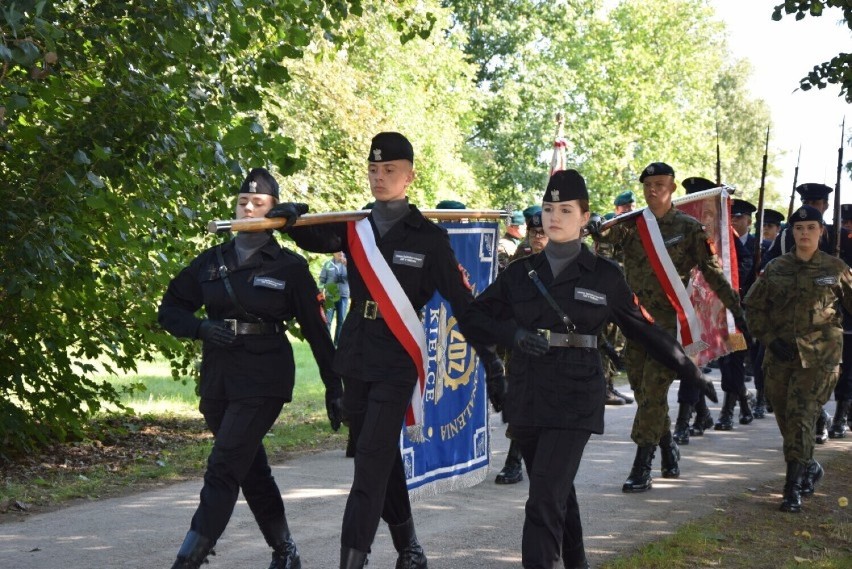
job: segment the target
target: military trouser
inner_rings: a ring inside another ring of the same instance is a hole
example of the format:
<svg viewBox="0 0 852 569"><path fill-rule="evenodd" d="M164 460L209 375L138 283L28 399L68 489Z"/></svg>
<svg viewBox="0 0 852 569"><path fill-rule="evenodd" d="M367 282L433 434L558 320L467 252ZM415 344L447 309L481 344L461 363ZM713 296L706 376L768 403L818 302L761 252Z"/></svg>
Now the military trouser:
<svg viewBox="0 0 852 569"><path fill-rule="evenodd" d="M272 475L262 441L280 413L284 403L284 398L255 397L231 401L202 398L199 407L210 430L216 438L208 460L199 505L192 519L191 529L215 543L223 533L232 514L241 488L244 496L259 525L282 520L285 513L280 491Z"/></svg>
<svg viewBox="0 0 852 569"><path fill-rule="evenodd" d="M746 351L735 351L719 358L719 367L722 379L721 384L722 390L727 393L731 393L739 396L746 389L745 384L745 370L744 368Z"/></svg>
<svg viewBox="0 0 852 569"><path fill-rule="evenodd" d="M630 386L634 393L637 405L637 409L630 438L639 446L657 445L665 432L671 430L671 422L669 416L668 395L669 389L675 378L676 373L651 357L641 345L628 340L625 352L625 362ZM688 402L693 405L698 401L698 392L696 388L693 401Z"/></svg>
<svg viewBox="0 0 852 569"><path fill-rule="evenodd" d="M815 445L815 420L822 407L827 401L837 382L838 374L836 370L827 370L823 368L802 368L799 358L790 363L779 362L768 352L764 361L764 373L766 396L772 406L783 440L783 451L786 462L795 462L807 464L812 457Z"/></svg>
<svg viewBox="0 0 852 569"><path fill-rule="evenodd" d="M403 464L399 447L399 439L405 413L411 398L415 379L409 384L383 381L369 382L344 377L344 407L350 418L350 426L356 446L354 461L354 476L344 513L340 545L369 553L380 519L384 519L389 525L398 525L411 519L411 508Z"/></svg>
<svg viewBox="0 0 852 569"><path fill-rule="evenodd" d="M525 508L525 518L522 537L522 564L525 569L555 569L562 558L566 567L578 567L585 559L580 513L574 483L584 449L591 434L587 431L513 426L513 437L520 445L529 478L529 495Z"/></svg>

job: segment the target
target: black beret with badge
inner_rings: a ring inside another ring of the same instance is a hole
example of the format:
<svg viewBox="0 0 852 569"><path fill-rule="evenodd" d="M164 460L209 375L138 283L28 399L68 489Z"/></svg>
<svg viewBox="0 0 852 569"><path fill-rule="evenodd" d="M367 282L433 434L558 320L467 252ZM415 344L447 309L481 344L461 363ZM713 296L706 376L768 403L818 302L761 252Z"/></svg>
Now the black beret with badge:
<svg viewBox="0 0 852 569"><path fill-rule="evenodd" d="M542 201L552 203L569 201L583 199L588 200L589 198L584 178L575 169L556 171L550 178L544 195Z"/></svg>
<svg viewBox="0 0 852 569"><path fill-rule="evenodd" d="M247 194L251 193L260 194L267 194L272 196L277 199L279 198L279 185L273 176L265 168L253 168L249 173L243 182L239 190L239 194Z"/></svg>
<svg viewBox="0 0 852 569"><path fill-rule="evenodd" d="M683 180L680 184L685 188L687 194L691 194L719 187L716 183L708 179L700 177L690 177Z"/></svg>
<svg viewBox="0 0 852 569"><path fill-rule="evenodd" d="M661 162L655 162L648 165L640 174L639 181L643 182L646 177L653 176L664 175L674 177L675 173L672 167L665 163Z"/></svg>
<svg viewBox="0 0 852 569"><path fill-rule="evenodd" d="M847 221L852 220L852 204L842 204L841 207L841 221Z"/></svg>
<svg viewBox="0 0 852 569"><path fill-rule="evenodd" d="M824 224L823 215L818 209L808 205L802 205L794 212L790 218L789 222L792 226L799 222L817 221L821 224ZM811 198L815 200L820 198Z"/></svg>
<svg viewBox="0 0 852 569"><path fill-rule="evenodd" d="M805 183L796 187L795 191L799 193L801 200L816 200L820 199L827 200L829 195L834 189L824 184L816 183Z"/></svg>
<svg viewBox="0 0 852 569"><path fill-rule="evenodd" d="M414 163L414 154L412 145L405 136L397 132L382 132L373 137L368 158L369 162L384 162L403 159Z"/></svg>
<svg viewBox="0 0 852 569"><path fill-rule="evenodd" d="M754 213L757 209L754 205L744 200L740 199L733 199L731 206L731 215L735 217L746 215L750 215Z"/></svg>
<svg viewBox="0 0 852 569"><path fill-rule="evenodd" d="M764 225L768 224L781 225L785 218L783 214L775 210L771 209L764 209L764 219L763 221Z"/></svg>

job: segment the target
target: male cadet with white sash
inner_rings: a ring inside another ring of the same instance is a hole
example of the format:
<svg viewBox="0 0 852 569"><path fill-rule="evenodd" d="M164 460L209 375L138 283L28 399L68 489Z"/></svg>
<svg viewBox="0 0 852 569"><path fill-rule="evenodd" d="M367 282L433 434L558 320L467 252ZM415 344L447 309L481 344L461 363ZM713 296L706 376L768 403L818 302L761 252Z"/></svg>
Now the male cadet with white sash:
<svg viewBox="0 0 852 569"><path fill-rule="evenodd" d="M678 315L694 311L686 295L686 287L692 269L697 266L702 272L708 284L733 315L739 329L746 330L738 296L725 278L712 242L699 221L672 206L672 196L677 187L674 170L667 164L658 161L647 166L640 175L647 207L643 215L614 226L600 234L597 227L589 227L594 239L620 245L624 253L625 277L643 306L651 313L657 324L676 337ZM649 490L652 484L651 469L657 444L661 449L662 473L664 478L678 478L680 452L672 437L667 395L674 378L673 372L651 357L636 343L628 341L625 351L625 361L630 385L634 392L638 406L630 438L637 444L636 456L629 475L622 488L623 492L641 492ZM662 283L653 266L670 268L669 277ZM676 309L667 297L667 292L685 300ZM643 245L644 238L655 245L648 251ZM697 391L693 401L685 402L693 405L698 401Z"/></svg>
<svg viewBox="0 0 852 569"><path fill-rule="evenodd" d="M812 206L824 215L829 206L829 194L834 190L829 186L819 183L805 183L798 186L795 191L800 195L802 205ZM790 251L794 245L793 232L789 223L780 233L762 259L761 268L765 267L768 262ZM821 409L816 419L816 442L823 445L829 437L829 426L833 424L832 418L825 409ZM835 238L835 226L825 223L819 244L818 249L834 256ZM852 267L852 233L841 225L840 250L840 258ZM845 331L852 331L852 316L844 314L843 326Z"/></svg>
<svg viewBox="0 0 852 569"><path fill-rule="evenodd" d="M373 138L369 153L368 179L375 202L368 217L360 221L290 228L289 233L300 247L315 252L343 251L347 255L352 304L342 330L333 368L344 378L344 405L356 443L353 481L343 516L340 569L364 568L381 517L388 523L393 543L399 554L396 568L425 569L428 562L415 534L405 475L399 447L400 432L410 402L422 377L425 354L425 334L418 313L437 290L450 304L456 317L461 319L473 297L445 230L427 219L407 200L407 189L415 179L413 146L401 133L383 132ZM487 367L489 397L497 410L501 407L504 390L501 361L490 351L477 350ZM289 203L277 206L267 215L290 217L306 213L306 205Z"/></svg>

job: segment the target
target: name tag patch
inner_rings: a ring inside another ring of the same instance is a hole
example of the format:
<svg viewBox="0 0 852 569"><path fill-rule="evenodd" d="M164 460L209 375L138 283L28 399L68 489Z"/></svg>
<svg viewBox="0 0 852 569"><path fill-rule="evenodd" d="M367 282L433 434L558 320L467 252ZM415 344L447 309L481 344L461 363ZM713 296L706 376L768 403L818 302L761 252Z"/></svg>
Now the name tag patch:
<svg viewBox="0 0 852 569"><path fill-rule="evenodd" d="M255 277L253 283L255 287L267 288L277 290L284 290L286 281L279 280L267 277Z"/></svg>
<svg viewBox="0 0 852 569"><path fill-rule="evenodd" d="M425 255L411 252L399 251L394 251L393 259L393 263L418 268L422 268L424 263Z"/></svg>
<svg viewBox="0 0 852 569"><path fill-rule="evenodd" d="M598 305L607 305L606 295L592 290L581 288L575 288L575 292L574 299Z"/></svg>
<svg viewBox="0 0 852 569"><path fill-rule="evenodd" d="M824 277L819 277L814 279L814 283L819 286L832 286L837 284L837 278L833 276L826 276Z"/></svg>
<svg viewBox="0 0 852 569"><path fill-rule="evenodd" d="M673 237L669 238L664 241L664 244L667 248L672 246L684 240L684 235L678 235Z"/></svg>

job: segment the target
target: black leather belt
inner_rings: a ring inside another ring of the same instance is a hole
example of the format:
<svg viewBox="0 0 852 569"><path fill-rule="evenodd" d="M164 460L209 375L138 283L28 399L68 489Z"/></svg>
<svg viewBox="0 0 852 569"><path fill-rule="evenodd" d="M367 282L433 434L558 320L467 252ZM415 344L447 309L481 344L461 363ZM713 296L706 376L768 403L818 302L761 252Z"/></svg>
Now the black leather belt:
<svg viewBox="0 0 852 569"><path fill-rule="evenodd" d="M553 332L546 330L538 330L538 333L548 339L550 347L581 348L597 348L597 336L591 335L571 333L566 334Z"/></svg>
<svg viewBox="0 0 852 569"><path fill-rule="evenodd" d="M226 327L230 329L237 335L267 335L283 333L286 329L286 325L281 323L267 322L243 322L233 319L225 319L224 322Z"/></svg>
<svg viewBox="0 0 852 569"><path fill-rule="evenodd" d="M376 302L371 300L367 300L365 301L357 301L352 303L351 311L362 315L365 319L374 320L383 318L379 310Z"/></svg>

